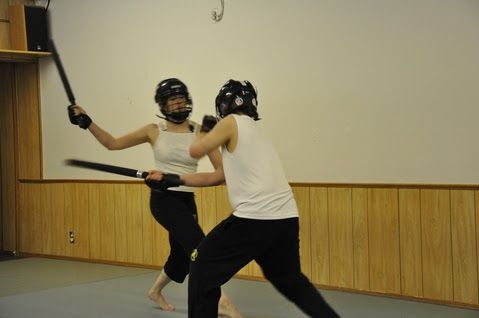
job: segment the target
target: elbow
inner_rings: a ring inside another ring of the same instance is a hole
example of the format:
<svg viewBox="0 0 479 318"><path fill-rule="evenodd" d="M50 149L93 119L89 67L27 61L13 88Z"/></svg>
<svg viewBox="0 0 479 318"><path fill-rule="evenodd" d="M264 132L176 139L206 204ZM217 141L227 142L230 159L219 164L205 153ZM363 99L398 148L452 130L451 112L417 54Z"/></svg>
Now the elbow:
<svg viewBox="0 0 479 318"><path fill-rule="evenodd" d="M103 144L106 149L109 150L119 150L111 143L107 143Z"/></svg>
<svg viewBox="0 0 479 318"><path fill-rule="evenodd" d="M223 178L219 178L221 179L214 180L216 181L212 183L212 186L217 186L221 185L225 183L225 179Z"/></svg>
<svg viewBox="0 0 479 318"><path fill-rule="evenodd" d="M223 184L225 181L225 177L223 168L222 166L216 168L213 174L214 178L213 182L212 183L213 186L217 186Z"/></svg>
<svg viewBox="0 0 479 318"><path fill-rule="evenodd" d="M204 152L201 151L201 147L200 147L197 145L194 144L190 147L189 152L189 153L192 158L198 159L204 156Z"/></svg>
<svg viewBox="0 0 479 318"><path fill-rule="evenodd" d="M102 142L102 143L105 148L109 150L121 150L125 148L126 147L120 147L118 143L117 143L115 139L113 139L108 141Z"/></svg>

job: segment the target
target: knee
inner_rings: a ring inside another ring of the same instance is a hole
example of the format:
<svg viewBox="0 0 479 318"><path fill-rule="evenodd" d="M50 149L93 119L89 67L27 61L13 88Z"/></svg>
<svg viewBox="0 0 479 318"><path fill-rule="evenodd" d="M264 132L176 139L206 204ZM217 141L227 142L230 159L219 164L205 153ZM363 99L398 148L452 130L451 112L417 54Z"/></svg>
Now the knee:
<svg viewBox="0 0 479 318"><path fill-rule="evenodd" d="M183 283L185 279L189 272L189 269L188 262L175 262L167 261L164 266L164 270L167 275L174 281L178 283Z"/></svg>

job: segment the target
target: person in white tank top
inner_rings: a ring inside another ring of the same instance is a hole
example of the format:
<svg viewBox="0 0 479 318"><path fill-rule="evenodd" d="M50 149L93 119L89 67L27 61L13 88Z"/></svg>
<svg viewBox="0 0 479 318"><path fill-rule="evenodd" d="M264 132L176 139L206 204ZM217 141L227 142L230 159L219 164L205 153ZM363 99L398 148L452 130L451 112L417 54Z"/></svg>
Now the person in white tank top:
<svg viewBox="0 0 479 318"><path fill-rule="evenodd" d="M297 206L279 159L271 142L256 124L259 119L257 108L257 92L249 81L229 80L220 90L216 98L216 109L219 122L209 131L191 145L189 154L194 158L201 158L213 150L222 147L223 167L230 202L234 210L232 214L210 231L191 256L189 287L188 318L216 318L218 300L221 294L220 287L249 262L255 260L261 268L265 277L289 300L310 317L340 317L337 313L330 307L307 277L301 271L299 252L299 227ZM185 184L189 184L189 176L181 176Z"/></svg>
<svg viewBox="0 0 479 318"><path fill-rule="evenodd" d="M198 159L191 157L189 153L189 147L196 139L201 129L199 125L189 120L192 109L192 101L186 85L177 78L169 78L160 82L156 88L155 99L163 116L157 116L163 119L159 124L151 123L121 137L114 137L99 126L88 116L83 108L77 105L69 107L70 121L84 129L88 129L97 140L108 150L120 150L148 142L152 147L157 170L166 171L174 175L179 174L185 174L189 175L191 186L200 183L204 185L215 185L221 183L223 178L222 162L219 148L215 149L208 153L209 158L215 170L210 173L197 173ZM160 306L161 310L170 311L175 310L175 306L169 303L163 295L163 288L173 280L178 283L182 283L188 274L190 255L205 235L198 223L197 210L192 187L180 186L163 191L152 190L150 196L150 210L156 221L169 232L170 254L158 277L148 292L148 297ZM217 312L215 318L218 314L232 318L243 318L226 294L222 293Z"/></svg>

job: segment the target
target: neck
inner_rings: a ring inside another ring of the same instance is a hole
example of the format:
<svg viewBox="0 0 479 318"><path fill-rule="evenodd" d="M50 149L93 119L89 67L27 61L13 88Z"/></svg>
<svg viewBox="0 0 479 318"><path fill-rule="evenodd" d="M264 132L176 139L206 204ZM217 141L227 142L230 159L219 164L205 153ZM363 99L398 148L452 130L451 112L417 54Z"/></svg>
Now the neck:
<svg viewBox="0 0 479 318"><path fill-rule="evenodd" d="M190 125L189 120L187 120L182 123L179 124L168 121L166 121L166 123L167 131L174 132L190 132Z"/></svg>

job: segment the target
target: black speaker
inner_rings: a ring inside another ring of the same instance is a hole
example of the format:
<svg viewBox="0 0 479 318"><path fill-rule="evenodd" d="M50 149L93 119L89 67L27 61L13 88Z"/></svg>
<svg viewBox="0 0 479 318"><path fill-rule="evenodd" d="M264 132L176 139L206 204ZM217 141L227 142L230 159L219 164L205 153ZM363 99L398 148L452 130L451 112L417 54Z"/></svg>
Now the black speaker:
<svg viewBox="0 0 479 318"><path fill-rule="evenodd" d="M10 6L10 28L12 48L17 50L40 51L48 52L48 43L49 39L48 34L47 13L44 7L19 5Z"/></svg>
<svg viewBox="0 0 479 318"><path fill-rule="evenodd" d="M35 7L25 6L25 18L27 38L27 46L29 51L48 51L48 35L46 14L46 10L42 7Z"/></svg>

